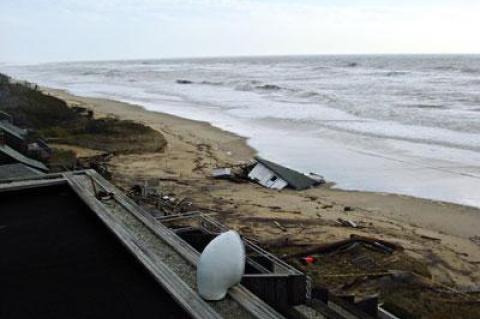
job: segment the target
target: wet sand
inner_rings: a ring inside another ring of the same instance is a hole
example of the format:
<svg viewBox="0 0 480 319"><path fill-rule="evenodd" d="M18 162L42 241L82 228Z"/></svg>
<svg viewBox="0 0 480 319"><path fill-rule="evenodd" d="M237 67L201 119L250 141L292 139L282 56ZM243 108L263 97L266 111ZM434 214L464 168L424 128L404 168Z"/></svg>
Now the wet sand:
<svg viewBox="0 0 480 319"><path fill-rule="evenodd" d="M276 191L266 189L251 183L235 183L210 179L212 167L242 163L251 159L256 152L246 144L244 138L214 127L207 123L189 120L166 114L147 111L140 106L109 100L73 96L61 90L45 90L48 92L73 104L92 109L98 117L110 115L141 122L161 132L168 141L167 151L160 153L115 156L110 162L114 183L126 190L139 180L163 178L169 180L161 183L158 190L165 194L173 194L178 198L187 198L200 206L219 212L218 217L230 226L240 230L244 234L262 241L288 235L296 242L315 243L343 239L351 234L367 235L397 242L404 246L408 254L426 263L435 281L461 288L476 287L480 282L480 246L471 241L471 237L480 235L480 209L464 206L392 194L363 192L341 191L325 186L300 192L290 190ZM338 218L349 219L359 224L361 229L342 227L335 222ZM299 226L280 229L274 221L281 223L294 222Z"/></svg>

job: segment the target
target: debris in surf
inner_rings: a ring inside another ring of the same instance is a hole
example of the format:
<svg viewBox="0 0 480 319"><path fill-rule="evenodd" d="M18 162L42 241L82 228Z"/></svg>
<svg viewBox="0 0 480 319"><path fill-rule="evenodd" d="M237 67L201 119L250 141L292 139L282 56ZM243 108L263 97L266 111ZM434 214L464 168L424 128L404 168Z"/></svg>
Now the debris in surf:
<svg viewBox="0 0 480 319"><path fill-rule="evenodd" d="M182 79L177 79L176 82L178 84L193 84L193 81Z"/></svg>
<svg viewBox="0 0 480 319"><path fill-rule="evenodd" d="M281 88L282 87L272 84L266 84L262 85L256 87L259 89L268 90L280 90Z"/></svg>

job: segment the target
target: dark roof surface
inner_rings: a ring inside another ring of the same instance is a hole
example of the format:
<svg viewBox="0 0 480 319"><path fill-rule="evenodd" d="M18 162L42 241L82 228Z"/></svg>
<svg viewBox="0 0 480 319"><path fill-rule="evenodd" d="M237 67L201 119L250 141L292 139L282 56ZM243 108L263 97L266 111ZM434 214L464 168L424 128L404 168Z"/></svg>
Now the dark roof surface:
<svg viewBox="0 0 480 319"><path fill-rule="evenodd" d="M20 163L24 164L30 167L46 172L48 171L48 168L42 163L38 161L25 156L7 145L0 145L0 152L6 155Z"/></svg>
<svg viewBox="0 0 480 319"><path fill-rule="evenodd" d="M288 183L293 189L301 190L309 188L315 185L316 181L303 174L288 168L272 162L266 160L257 156L256 158L257 162L262 164L272 171Z"/></svg>
<svg viewBox="0 0 480 319"><path fill-rule="evenodd" d="M0 275L1 291L0 306L0 318L5 319L27 319L104 318L127 319L149 318L182 319L190 318L185 312L117 238L74 192L64 185L17 191L0 192Z"/></svg>
<svg viewBox="0 0 480 319"><path fill-rule="evenodd" d="M42 175L43 173L18 162L17 164L11 164L1 165L0 168L0 180L8 180L16 178L29 177L37 176L38 175Z"/></svg>

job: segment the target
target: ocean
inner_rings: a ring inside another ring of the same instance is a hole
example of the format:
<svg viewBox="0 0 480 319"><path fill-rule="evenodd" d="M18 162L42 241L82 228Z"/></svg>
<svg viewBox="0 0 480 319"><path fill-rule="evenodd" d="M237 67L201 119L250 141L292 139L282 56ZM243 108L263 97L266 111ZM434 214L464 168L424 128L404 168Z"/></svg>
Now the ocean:
<svg viewBox="0 0 480 319"><path fill-rule="evenodd" d="M340 189L395 193L480 207L480 55L388 55L366 56L306 56L141 60L37 64L24 66L0 66L0 71L17 78L56 88L65 89L77 95L107 98L139 104L149 110L168 113L191 119L206 121L220 128L247 137L250 145L259 151L261 156L305 172L315 172L334 182Z"/></svg>

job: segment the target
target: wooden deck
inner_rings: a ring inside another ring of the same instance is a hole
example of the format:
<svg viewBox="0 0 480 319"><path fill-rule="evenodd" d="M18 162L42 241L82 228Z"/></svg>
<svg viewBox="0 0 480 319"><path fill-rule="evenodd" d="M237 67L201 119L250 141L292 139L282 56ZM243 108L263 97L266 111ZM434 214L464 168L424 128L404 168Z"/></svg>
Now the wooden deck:
<svg viewBox="0 0 480 319"><path fill-rule="evenodd" d="M239 285L233 288L224 300L217 302L205 302L196 292L196 265L199 255L173 232L156 221L152 216L141 209L120 191L92 170L53 175L31 180L21 180L5 183L0 183L0 192L11 191L64 184L68 184L82 200L115 235L123 244L149 271L160 285L194 318L282 318L284 317L245 288ZM100 193L109 195L100 198Z"/></svg>
<svg viewBox="0 0 480 319"><path fill-rule="evenodd" d="M14 180L0 183L0 193L50 187L58 185L68 185L76 194L116 237L176 302L193 318L256 318L260 319L289 318L370 318L360 313L356 313L356 309L328 301L324 303L318 300L310 301L304 275L287 264L246 240L247 248L255 251L273 265L272 269L265 268L260 263L256 265L254 260L248 261L260 271L254 274L245 274L242 283L230 289L226 298L222 301L208 302L202 299L196 292L196 266L200 253L171 229L162 223L176 217L157 218L141 208L128 197L93 170L46 175L36 178ZM277 307L279 301L285 300L286 307ZM258 297L260 296L269 301L270 305ZM214 224L215 220L207 218L205 219ZM197 214L190 214L193 219Z"/></svg>

